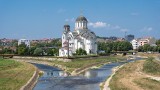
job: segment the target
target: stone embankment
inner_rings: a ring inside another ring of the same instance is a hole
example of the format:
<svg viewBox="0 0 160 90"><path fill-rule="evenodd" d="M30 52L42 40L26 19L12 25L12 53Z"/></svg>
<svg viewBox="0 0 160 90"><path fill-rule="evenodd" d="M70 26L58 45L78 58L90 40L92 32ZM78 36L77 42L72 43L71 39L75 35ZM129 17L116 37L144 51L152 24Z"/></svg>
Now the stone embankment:
<svg viewBox="0 0 160 90"><path fill-rule="evenodd" d="M48 60L43 59L45 60L41 60L40 57L37 61L37 59L30 58L32 59L27 58L27 59L24 58L23 60L23 56L22 58L14 58L14 60L19 61L21 61L31 63L44 64L45 65L54 66L64 71L67 71L67 67L57 64L49 62L48 61Z"/></svg>
<svg viewBox="0 0 160 90"><path fill-rule="evenodd" d="M20 90L32 90L34 87L36 83L39 76L39 70L36 68L33 75L30 79L25 85L20 88Z"/></svg>
<svg viewBox="0 0 160 90"><path fill-rule="evenodd" d="M53 61L57 60L57 61L70 62L72 60L70 59L62 58L56 57L58 58L52 57L39 57L25 56L15 56L12 58L17 59L23 59L34 60L32 59L36 60L40 60Z"/></svg>

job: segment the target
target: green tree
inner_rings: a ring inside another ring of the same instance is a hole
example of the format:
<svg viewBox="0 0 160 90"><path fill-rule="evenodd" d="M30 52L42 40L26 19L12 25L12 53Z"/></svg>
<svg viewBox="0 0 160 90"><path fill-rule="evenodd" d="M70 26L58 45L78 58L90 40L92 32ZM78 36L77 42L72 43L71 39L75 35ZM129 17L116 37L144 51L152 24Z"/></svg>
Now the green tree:
<svg viewBox="0 0 160 90"><path fill-rule="evenodd" d="M0 53L3 54L14 54L15 53L12 49L8 48L3 48L1 52Z"/></svg>
<svg viewBox="0 0 160 90"><path fill-rule="evenodd" d="M34 55L34 50L37 48L35 47L30 47L29 50L29 55Z"/></svg>
<svg viewBox="0 0 160 90"><path fill-rule="evenodd" d="M144 52L143 47L144 46L139 46L138 51L139 52Z"/></svg>
<svg viewBox="0 0 160 90"><path fill-rule="evenodd" d="M43 55L43 51L42 48L36 48L34 51L34 55Z"/></svg>
<svg viewBox="0 0 160 90"><path fill-rule="evenodd" d="M52 49L53 53L54 56L58 56L59 50L59 48L54 48Z"/></svg>
<svg viewBox="0 0 160 90"><path fill-rule="evenodd" d="M160 46L160 39L156 41L156 45Z"/></svg>
<svg viewBox="0 0 160 90"><path fill-rule="evenodd" d="M18 54L21 55L28 55L29 53L28 49L29 51L29 48L24 44L20 44L18 47Z"/></svg>
<svg viewBox="0 0 160 90"><path fill-rule="evenodd" d="M98 43L98 50L102 51L100 50L105 51L105 54L107 54L111 52L112 45L113 44L109 42L107 43L103 43L105 42L101 43Z"/></svg>
<svg viewBox="0 0 160 90"><path fill-rule="evenodd" d="M47 55L53 55L53 48L47 48L46 51Z"/></svg>
<svg viewBox="0 0 160 90"><path fill-rule="evenodd" d="M160 47L159 45L157 50L160 54Z"/></svg>
<svg viewBox="0 0 160 90"><path fill-rule="evenodd" d="M150 45L149 44L145 44L143 47L143 51L146 52L150 50Z"/></svg>
<svg viewBox="0 0 160 90"><path fill-rule="evenodd" d="M81 48L80 48L76 50L76 55L87 55L86 51Z"/></svg>

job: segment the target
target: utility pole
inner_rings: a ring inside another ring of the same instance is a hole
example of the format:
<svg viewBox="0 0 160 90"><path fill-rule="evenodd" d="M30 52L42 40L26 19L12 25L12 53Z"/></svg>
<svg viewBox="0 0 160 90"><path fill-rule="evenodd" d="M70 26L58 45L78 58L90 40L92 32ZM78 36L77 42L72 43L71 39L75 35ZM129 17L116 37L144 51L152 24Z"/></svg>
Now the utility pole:
<svg viewBox="0 0 160 90"><path fill-rule="evenodd" d="M68 40L68 44L67 45L68 47L67 50L68 48L67 53L67 57L69 60L69 36L67 39Z"/></svg>

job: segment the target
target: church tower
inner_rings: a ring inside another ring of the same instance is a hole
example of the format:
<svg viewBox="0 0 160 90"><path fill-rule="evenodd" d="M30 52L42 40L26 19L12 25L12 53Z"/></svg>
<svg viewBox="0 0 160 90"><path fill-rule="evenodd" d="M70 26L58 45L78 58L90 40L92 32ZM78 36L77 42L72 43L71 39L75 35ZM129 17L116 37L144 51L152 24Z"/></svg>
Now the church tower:
<svg viewBox="0 0 160 90"><path fill-rule="evenodd" d="M68 34L70 31L70 25L66 24L65 26L64 24L64 29L62 37L62 47L66 46L65 45L65 41L66 42L68 38Z"/></svg>
<svg viewBox="0 0 160 90"><path fill-rule="evenodd" d="M78 29L87 29L87 23L88 23L87 19L83 16L82 15L80 16L76 19L75 27L76 31Z"/></svg>
<svg viewBox="0 0 160 90"><path fill-rule="evenodd" d="M66 32L66 33L70 31L70 27L67 23L65 26L64 24L64 32Z"/></svg>

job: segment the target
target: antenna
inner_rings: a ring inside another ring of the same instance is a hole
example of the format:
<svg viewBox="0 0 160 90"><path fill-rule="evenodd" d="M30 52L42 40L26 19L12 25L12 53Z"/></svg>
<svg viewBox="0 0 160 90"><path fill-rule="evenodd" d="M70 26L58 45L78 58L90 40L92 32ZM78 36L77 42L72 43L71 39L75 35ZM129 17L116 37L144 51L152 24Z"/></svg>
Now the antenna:
<svg viewBox="0 0 160 90"><path fill-rule="evenodd" d="M125 34L124 38L126 39L127 30L126 32L125 30Z"/></svg>

